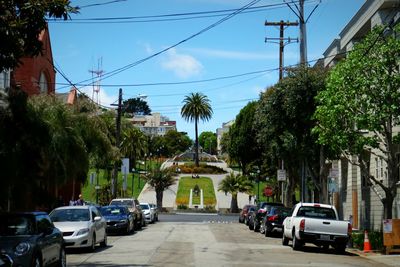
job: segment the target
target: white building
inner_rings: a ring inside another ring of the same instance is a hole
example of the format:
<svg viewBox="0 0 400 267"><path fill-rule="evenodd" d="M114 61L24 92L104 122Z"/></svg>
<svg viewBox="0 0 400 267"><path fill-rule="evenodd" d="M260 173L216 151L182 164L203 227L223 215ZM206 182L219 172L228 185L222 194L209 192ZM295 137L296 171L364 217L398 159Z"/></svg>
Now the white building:
<svg viewBox="0 0 400 267"><path fill-rule="evenodd" d="M217 138L217 154L220 155L221 153L221 141L223 134L228 132L230 127L233 125L234 121L235 120L232 120L225 123L222 123L222 128L217 128L216 132Z"/></svg>
<svg viewBox="0 0 400 267"><path fill-rule="evenodd" d="M143 132L148 135L155 136L163 136L169 131L173 130L177 131L176 125L176 121L171 121L168 117L164 116L163 116L159 113L153 113L150 115L135 115L131 120L132 123L136 126Z"/></svg>

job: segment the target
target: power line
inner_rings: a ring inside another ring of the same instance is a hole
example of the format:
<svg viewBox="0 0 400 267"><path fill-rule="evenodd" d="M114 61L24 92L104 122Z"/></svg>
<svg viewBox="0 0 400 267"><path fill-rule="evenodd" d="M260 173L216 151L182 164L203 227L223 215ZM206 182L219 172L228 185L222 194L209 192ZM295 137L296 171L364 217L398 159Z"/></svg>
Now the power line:
<svg viewBox="0 0 400 267"><path fill-rule="evenodd" d="M217 17L222 16L226 16L228 12L232 12L240 9L225 9L223 10L219 10L196 12L179 13L171 14L150 15L140 16L113 17L95 18L86 18L69 20L65 21L51 20L48 22L55 23L93 24L102 23L140 23L153 22L174 21L194 19L205 18ZM251 7L247 8L246 11L240 12L242 14L258 12L286 7L286 3L278 3L280 4L259 5L261 6ZM316 0L308 0L309 4L318 1Z"/></svg>
<svg viewBox="0 0 400 267"><path fill-rule="evenodd" d="M105 74L100 81L101 81L116 75L133 67L138 65L151 59L184 43L208 31L233 17L244 10L252 6L261 0L253 0L241 8L228 15L214 23L194 34L164 49L160 50L160 51L142 59L119 68ZM81 83L86 82L92 79L87 79L78 83Z"/></svg>

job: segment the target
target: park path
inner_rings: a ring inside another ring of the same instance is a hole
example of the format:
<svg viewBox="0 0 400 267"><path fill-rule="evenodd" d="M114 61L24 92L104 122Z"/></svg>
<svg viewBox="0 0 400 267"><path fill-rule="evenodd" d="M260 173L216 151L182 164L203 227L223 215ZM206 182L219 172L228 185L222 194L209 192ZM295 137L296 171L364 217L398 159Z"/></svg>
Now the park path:
<svg viewBox="0 0 400 267"><path fill-rule="evenodd" d="M225 178L226 174L214 175L216 174L209 174L205 176L210 178L213 182L215 192L217 201L216 207L217 211L221 210L221 209L225 210L230 208L231 200L231 194L218 191L218 185L221 180ZM176 206L175 201L179 181L181 177L188 176L188 174L181 174L177 176L177 182L164 191L163 200L163 207L169 210L176 210ZM138 198L140 202L156 203L156 195L154 189L147 184L146 184L143 189ZM248 194L240 193L238 195L238 205L241 209L244 205L249 203L249 198ZM219 167L227 171L228 173L232 171L225 162L219 162L217 163L207 163L210 165L214 165ZM162 168L167 168L173 165L173 161L167 160L162 164ZM234 173L238 173L235 170Z"/></svg>

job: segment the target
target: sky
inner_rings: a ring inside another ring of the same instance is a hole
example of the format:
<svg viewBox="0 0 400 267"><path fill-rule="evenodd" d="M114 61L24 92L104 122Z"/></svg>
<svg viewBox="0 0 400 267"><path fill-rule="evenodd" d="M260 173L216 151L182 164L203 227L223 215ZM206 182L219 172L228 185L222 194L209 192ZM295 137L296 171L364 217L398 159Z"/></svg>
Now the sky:
<svg viewBox="0 0 400 267"><path fill-rule="evenodd" d="M105 106L117 103L119 87L123 92L123 100L140 96L146 100L152 112L158 112L177 122L177 130L186 132L194 140L194 124L186 121L180 115L184 97L189 94L199 92L207 96L213 109L212 118L208 121L199 123L199 133L206 131L214 132L225 122L232 120L249 101L257 100L261 92L278 82L279 44L264 40L279 37L279 27L271 26L264 26L265 21L272 22L286 21L294 22L299 20L295 13L294 0L148 0L144 1L126 0L72 0L72 5L81 7L79 14L72 14L70 21L49 21L49 27L54 64L57 72L56 81L56 93L68 92L72 84L92 98L93 93L94 71L102 70L102 79L99 83L98 99L94 94L94 100ZM305 0L305 13L309 18L306 25L307 33L307 52L309 64L313 65L315 60L323 57L323 53L365 2L365 0ZM296 65L299 61L299 43L293 42L284 45L284 66ZM299 37L299 27L292 26L285 28L284 37L289 37L293 40ZM242 9L251 3L250 9ZM286 3L291 3L292 10Z"/></svg>

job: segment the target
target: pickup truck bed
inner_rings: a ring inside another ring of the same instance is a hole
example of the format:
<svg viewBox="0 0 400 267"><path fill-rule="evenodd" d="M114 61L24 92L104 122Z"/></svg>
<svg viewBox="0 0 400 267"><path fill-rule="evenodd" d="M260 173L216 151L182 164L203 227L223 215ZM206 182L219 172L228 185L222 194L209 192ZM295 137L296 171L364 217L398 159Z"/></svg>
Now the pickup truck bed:
<svg viewBox="0 0 400 267"><path fill-rule="evenodd" d="M315 203L298 203L293 209L292 216L286 218L283 223L284 226L282 244L287 245L289 240L292 240L292 245L293 249L299 249L306 243L310 243L327 248L331 245L339 252L344 252L351 233L351 225L346 221L342 221L338 220L337 210L333 206Z"/></svg>

